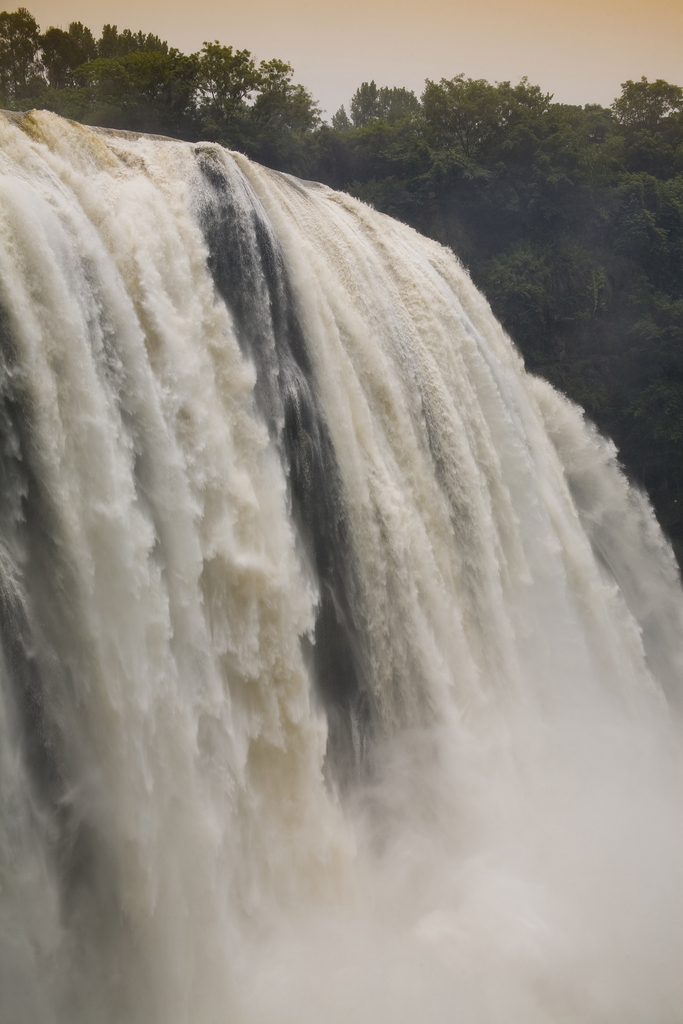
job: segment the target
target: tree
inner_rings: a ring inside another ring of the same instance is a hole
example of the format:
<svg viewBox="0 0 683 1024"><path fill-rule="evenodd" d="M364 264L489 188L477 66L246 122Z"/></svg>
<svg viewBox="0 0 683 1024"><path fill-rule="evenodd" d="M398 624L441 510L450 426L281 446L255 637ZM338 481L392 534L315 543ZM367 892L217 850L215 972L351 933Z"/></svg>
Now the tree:
<svg viewBox="0 0 683 1024"><path fill-rule="evenodd" d="M538 86L530 86L525 77L514 87L507 81L491 85L488 81L468 79L461 73L451 80L441 79L439 84L427 79L422 99L422 106L431 143L437 147L458 149L468 160L482 160L495 142L505 139L509 148L516 130L521 127L527 128L546 114L549 109L552 96L543 93Z"/></svg>
<svg viewBox="0 0 683 1024"><path fill-rule="evenodd" d="M638 82L628 81L622 85L622 95L613 102L612 110L620 128L627 158L628 169L635 172L643 172L666 177L682 166L683 142L683 89L662 80L650 82L644 77Z"/></svg>
<svg viewBox="0 0 683 1024"><path fill-rule="evenodd" d="M196 127L194 96L196 86L197 56L185 56L173 48L168 54L158 50L131 51L122 57L99 58L76 69L76 74L81 75L89 82L93 104L92 112L95 122L110 127L165 134L195 137Z"/></svg>
<svg viewBox="0 0 683 1024"><path fill-rule="evenodd" d="M476 157L497 132L500 124L500 99L497 88L486 81L467 78L462 73L450 80L441 79L439 84L427 79L422 99L423 110L432 140L436 145L448 148L457 147L467 159Z"/></svg>
<svg viewBox="0 0 683 1024"><path fill-rule="evenodd" d="M391 122L408 113L417 113L420 109L420 103L416 96L413 92L402 87L384 87L378 88L374 80L369 83L363 82L351 99L350 107L352 120L354 127L365 127L373 118Z"/></svg>
<svg viewBox="0 0 683 1024"><path fill-rule="evenodd" d="M320 110L313 100L311 95L303 86L292 83L294 71L290 64L277 59L262 61L259 66L259 77L257 93L252 109L254 120L259 124L280 130L310 130L320 123Z"/></svg>
<svg viewBox="0 0 683 1024"><path fill-rule="evenodd" d="M214 123L227 119L233 120L245 117L248 104L261 82L261 77L251 53L247 50L233 50L233 46L222 46L217 39L214 43L205 42L199 57L197 83L199 93L200 107L205 117Z"/></svg>
<svg viewBox="0 0 683 1024"><path fill-rule="evenodd" d="M54 89L62 89L76 85L73 73L75 68L97 58L97 45L90 30L77 21L69 25L68 32L51 26L41 38L42 56L41 61L46 73L49 86Z"/></svg>
<svg viewBox="0 0 683 1024"><path fill-rule="evenodd" d="M378 117L391 123L406 114L419 112L421 105L415 93L402 87L382 87L379 91L377 101Z"/></svg>
<svg viewBox="0 0 683 1024"><path fill-rule="evenodd" d="M367 124L370 120L379 116L378 88L374 80L369 83L363 82L351 99L350 109L351 117L354 127L361 127Z"/></svg>
<svg viewBox="0 0 683 1024"><path fill-rule="evenodd" d="M0 13L0 92L7 100L16 100L29 96L41 79L40 50L40 36L38 26L34 18L26 8L20 7L13 13L5 12Z"/></svg>
<svg viewBox="0 0 683 1024"><path fill-rule="evenodd" d="M82 62L94 59L98 56L97 44L90 29L84 25L80 22L71 22L68 27L68 35L74 42L84 56Z"/></svg>
<svg viewBox="0 0 683 1024"><path fill-rule="evenodd" d="M345 109L344 105L342 105L331 118L332 127L337 131L347 131L352 128L352 124Z"/></svg>
<svg viewBox="0 0 683 1024"><path fill-rule="evenodd" d="M97 44L97 55L102 58L121 57L133 52L140 52L152 50L168 54L168 44L157 36L152 34L145 34L141 31L134 33L127 29L119 33L116 25L107 24L103 28L102 35Z"/></svg>
<svg viewBox="0 0 683 1024"><path fill-rule="evenodd" d="M683 88L668 83L660 79L650 83L644 75L638 82L628 81L622 84L622 95L613 102L612 108L619 123L630 128L646 129L651 131L658 127L661 121L673 113L683 110Z"/></svg>

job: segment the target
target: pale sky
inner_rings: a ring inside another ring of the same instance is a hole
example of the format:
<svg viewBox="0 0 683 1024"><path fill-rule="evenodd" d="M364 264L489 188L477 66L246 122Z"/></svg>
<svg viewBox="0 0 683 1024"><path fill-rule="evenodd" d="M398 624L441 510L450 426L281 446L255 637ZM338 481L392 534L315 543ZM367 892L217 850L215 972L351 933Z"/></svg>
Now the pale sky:
<svg viewBox="0 0 683 1024"><path fill-rule="evenodd" d="M620 91L620 82L645 76L683 85L683 0L539 0L348 0L344 5L327 0L252 0L242 3L208 0L172 5L153 0L17 0L29 8L44 31L50 24L66 28L70 21L80 20L98 35L104 22L157 34L184 52L197 51L205 39L251 50L258 59L280 58L293 64L296 80L306 86L324 109L327 120L348 99L362 81L374 78L378 85L405 86L420 94L426 79L450 78L460 72L475 78L518 81L523 75L562 102L609 104Z"/></svg>

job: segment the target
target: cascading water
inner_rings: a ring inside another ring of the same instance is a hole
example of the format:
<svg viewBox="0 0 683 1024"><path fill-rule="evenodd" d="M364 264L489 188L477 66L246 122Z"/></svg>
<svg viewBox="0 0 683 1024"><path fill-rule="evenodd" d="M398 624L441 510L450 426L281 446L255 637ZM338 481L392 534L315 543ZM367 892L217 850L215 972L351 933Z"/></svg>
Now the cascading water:
<svg viewBox="0 0 683 1024"><path fill-rule="evenodd" d="M0 1021L7 1024L662 1024L683 1021L683 955L679 717L683 654L683 600L672 555L643 497L628 486L611 447L551 387L525 373L520 359L453 254L346 196L263 169L217 147L101 132L35 113L0 116L0 615Z"/></svg>

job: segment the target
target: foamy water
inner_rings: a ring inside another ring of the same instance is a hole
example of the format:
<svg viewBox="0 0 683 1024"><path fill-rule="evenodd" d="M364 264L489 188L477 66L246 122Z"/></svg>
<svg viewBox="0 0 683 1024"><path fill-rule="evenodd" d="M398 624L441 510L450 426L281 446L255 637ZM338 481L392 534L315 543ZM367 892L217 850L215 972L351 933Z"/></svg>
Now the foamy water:
<svg viewBox="0 0 683 1024"><path fill-rule="evenodd" d="M519 356L452 253L345 195L264 169L220 148L90 130L44 112L0 117L0 491L0 1019L8 1024L582 1024L678 1024L683 1018L683 891L680 729L683 599L673 557L644 498L628 486L612 448L551 386L526 374Z"/></svg>

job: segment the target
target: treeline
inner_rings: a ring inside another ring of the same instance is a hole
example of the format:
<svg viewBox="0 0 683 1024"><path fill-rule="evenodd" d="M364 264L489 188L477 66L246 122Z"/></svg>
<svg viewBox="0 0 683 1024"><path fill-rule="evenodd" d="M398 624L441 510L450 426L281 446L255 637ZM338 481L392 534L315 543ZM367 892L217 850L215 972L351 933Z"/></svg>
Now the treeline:
<svg viewBox="0 0 683 1024"><path fill-rule="evenodd" d="M200 52L186 56L155 35L105 25L99 40L80 22L72 22L66 30L50 26L43 35L29 10L21 8L14 12L0 12L0 105L13 109L43 108L87 124L167 135L190 140L211 140L243 150L266 163L287 163L296 158L298 136L319 126L320 112L307 89L293 82L293 68L279 58L257 62L251 52L207 41Z"/></svg>
<svg viewBox="0 0 683 1024"><path fill-rule="evenodd" d="M45 107L86 123L220 142L272 166L349 191L454 248L522 351L530 371L542 374L584 407L600 428L616 440L629 475L646 488L683 561L683 89L662 81L628 81L611 107L561 105L525 79L516 85L456 77L426 84L421 98L409 90L364 83L326 125L309 91L294 83L292 67L279 59L257 62L250 52L207 42L199 53L187 57L154 36L106 27L98 41L80 22L41 34L29 12L0 13L0 100L13 108Z"/></svg>

